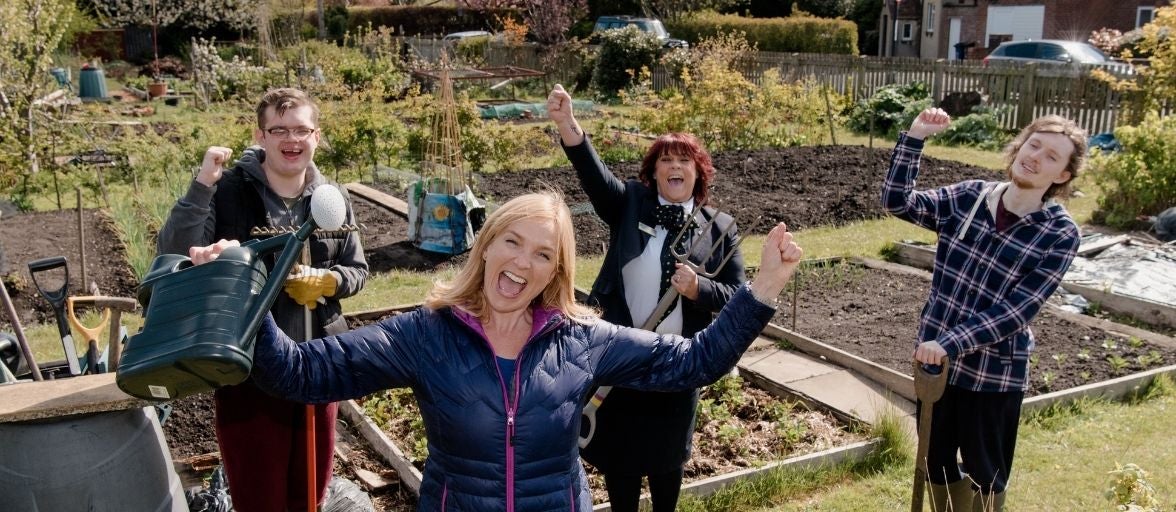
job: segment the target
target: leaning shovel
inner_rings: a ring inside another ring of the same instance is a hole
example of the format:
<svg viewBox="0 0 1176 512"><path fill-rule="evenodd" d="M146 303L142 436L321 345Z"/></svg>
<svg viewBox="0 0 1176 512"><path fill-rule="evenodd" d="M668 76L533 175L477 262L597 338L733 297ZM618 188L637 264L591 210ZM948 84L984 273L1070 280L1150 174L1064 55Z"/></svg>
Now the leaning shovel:
<svg viewBox="0 0 1176 512"><path fill-rule="evenodd" d="M944 355L939 366L923 364L917 361L914 362L914 380L917 399L921 402L920 407L918 426L918 443L915 464L911 512L922 512L925 484L928 478L928 469L927 458L929 449L933 406L941 397L944 393L948 377L949 359Z"/></svg>

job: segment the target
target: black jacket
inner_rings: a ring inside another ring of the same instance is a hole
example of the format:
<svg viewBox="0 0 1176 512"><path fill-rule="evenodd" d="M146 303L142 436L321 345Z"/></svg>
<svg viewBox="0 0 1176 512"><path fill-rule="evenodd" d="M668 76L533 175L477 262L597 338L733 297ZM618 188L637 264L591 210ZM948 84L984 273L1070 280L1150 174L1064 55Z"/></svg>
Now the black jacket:
<svg viewBox="0 0 1176 512"><path fill-rule="evenodd" d="M652 473L672 471L689 459L697 395L697 390L672 393L654 393L614 387L597 413L597 432L582 454L585 459L605 472ZM637 228L639 221L651 226L652 211L659 204L657 191L635 180L621 181L605 166L587 138L579 146L563 147L598 215L610 228L609 247L588 301L602 310L602 318L617 325L632 326L645 320L631 318L626 299L622 271L625 265L642 254L651 236ZM689 244L692 262L701 262L718 236L724 240L705 264L707 270L717 268L723 257L731 251L737 251L713 280L699 275L699 300L682 299L683 336L691 336L705 327L746 279L743 260L737 249L737 237L723 234L735 222L732 217L708 207L702 210L703 224L718 216L710 230L694 235L705 238Z"/></svg>

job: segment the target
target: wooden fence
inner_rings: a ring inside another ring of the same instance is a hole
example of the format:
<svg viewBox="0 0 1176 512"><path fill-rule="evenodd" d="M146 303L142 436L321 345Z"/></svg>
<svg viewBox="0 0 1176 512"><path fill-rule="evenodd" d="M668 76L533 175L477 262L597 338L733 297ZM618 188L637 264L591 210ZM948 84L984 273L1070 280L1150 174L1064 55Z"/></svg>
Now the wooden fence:
<svg viewBox="0 0 1176 512"><path fill-rule="evenodd" d="M883 86L921 81L927 84L932 98L938 105L950 93L979 92L986 104L997 108L1002 126L1015 131L1042 115L1057 114L1074 120L1092 134L1112 131L1124 106L1124 96L1090 74L1095 67L1074 65L988 65L976 60L955 61L816 54L758 52L737 65L749 80L758 83L768 69L778 69L783 80L813 80L853 99L868 97ZM583 63L576 55L562 55L548 63L537 46L514 47L491 44L485 52L486 66L513 66L546 71L548 82L572 83ZM427 39L408 38L407 42L425 59L438 55L441 42ZM660 65L652 72L653 86L656 91L676 86L676 80Z"/></svg>

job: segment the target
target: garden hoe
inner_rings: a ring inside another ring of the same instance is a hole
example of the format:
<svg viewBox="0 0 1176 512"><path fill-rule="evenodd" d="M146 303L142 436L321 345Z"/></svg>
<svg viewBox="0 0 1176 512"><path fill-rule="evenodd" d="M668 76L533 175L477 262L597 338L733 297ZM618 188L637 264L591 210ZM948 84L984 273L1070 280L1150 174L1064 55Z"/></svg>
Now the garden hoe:
<svg viewBox="0 0 1176 512"><path fill-rule="evenodd" d="M924 490L928 477L928 468L927 459L929 448L933 405L943 396L948 378L949 359L945 356L941 361L941 365L937 366L914 362L914 379L916 395L920 402L918 425L918 439L913 486L911 512L922 512L923 508Z"/></svg>
<svg viewBox="0 0 1176 512"><path fill-rule="evenodd" d="M736 226L733 222L723 234L730 234L736 239L735 245L713 269L707 270L704 265L719 249L724 239L723 235L716 238L698 264L689 259L694 249L704 249L700 243L704 237L696 237L685 251L679 252L677 248L679 243L692 229L702 206L698 206L689 214L692 221L686 224L672 239L670 252L678 262L688 267L702 277L713 278L718 275L744 240L734 232ZM596 426L596 411L610 392L613 386L600 386L583 409L582 414L587 425L587 432L581 435L578 443L580 448L586 447L594 437ZM670 285L649 317L640 327L644 330L653 331L666 313L675 302L679 295L677 289ZM717 220L718 211L703 225L699 232L708 232ZM762 220L760 215L748 231L752 231L758 227Z"/></svg>
<svg viewBox="0 0 1176 512"><path fill-rule="evenodd" d="M50 304L53 308L61 339L64 352L66 357L64 363L48 363L46 370L53 372L64 370L68 372L68 376L76 376L82 374L74 343L66 316L65 309L69 285L69 272L66 259L63 255L35 260L27 264L33 281L39 292ZM38 273L50 271L59 268L63 269L64 275L60 287L56 289L47 289L37 277ZM64 364L56 368L50 367Z"/></svg>

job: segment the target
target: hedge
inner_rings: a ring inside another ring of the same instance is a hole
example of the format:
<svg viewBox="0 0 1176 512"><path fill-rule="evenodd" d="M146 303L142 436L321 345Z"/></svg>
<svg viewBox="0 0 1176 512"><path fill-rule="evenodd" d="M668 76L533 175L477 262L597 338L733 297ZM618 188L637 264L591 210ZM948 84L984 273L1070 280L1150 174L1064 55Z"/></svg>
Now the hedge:
<svg viewBox="0 0 1176 512"><path fill-rule="evenodd" d="M765 18L751 18L707 12L694 15L675 22L666 22L667 29L673 37L685 39L693 44L716 35L738 31L746 34L747 40L755 45L759 51L839 54L858 55L856 23L847 20L810 17Z"/></svg>

